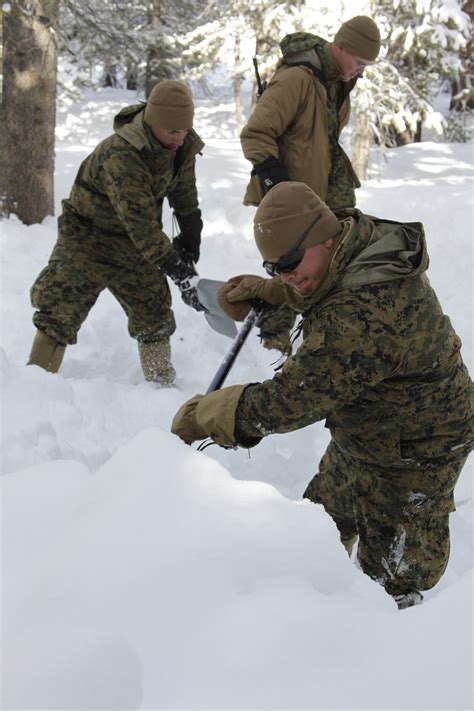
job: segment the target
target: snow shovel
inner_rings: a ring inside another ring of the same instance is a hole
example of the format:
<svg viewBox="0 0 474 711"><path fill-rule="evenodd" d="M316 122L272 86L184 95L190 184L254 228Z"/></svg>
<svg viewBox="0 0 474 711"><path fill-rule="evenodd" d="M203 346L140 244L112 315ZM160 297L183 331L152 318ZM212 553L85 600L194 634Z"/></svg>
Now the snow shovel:
<svg viewBox="0 0 474 711"><path fill-rule="evenodd" d="M242 326L238 334L235 338L230 348L223 361L211 382L206 392L208 394L221 388L237 357L249 334L263 312L266 306L259 302L258 305L254 306L248 314L244 321Z"/></svg>
<svg viewBox="0 0 474 711"><path fill-rule="evenodd" d="M204 314L207 321L212 328L219 333L233 339L237 334L237 329L234 321L222 311L217 300L217 292L226 283L220 281L200 278L196 286L198 298L200 302L205 309Z"/></svg>

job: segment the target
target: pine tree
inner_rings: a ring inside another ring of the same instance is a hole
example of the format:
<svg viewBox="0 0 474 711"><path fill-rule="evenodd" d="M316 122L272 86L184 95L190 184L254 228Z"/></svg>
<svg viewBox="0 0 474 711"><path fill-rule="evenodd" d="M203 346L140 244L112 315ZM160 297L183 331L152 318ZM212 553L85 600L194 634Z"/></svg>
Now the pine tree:
<svg viewBox="0 0 474 711"><path fill-rule="evenodd" d="M433 98L438 92L442 82L447 79L451 80L458 75L461 69L459 53L469 39L469 19L461 9L461 3L456 0L388 0L378 0L378 10L382 15L388 39L386 58L408 83L420 101L414 104L412 95L407 97L407 109L412 115L412 121L406 123L407 139L412 140L421 136L421 127L430 117L431 112L427 106L431 106ZM396 143L403 134L395 123ZM416 122L416 130L409 124Z"/></svg>
<svg viewBox="0 0 474 711"><path fill-rule="evenodd" d="M276 63L278 55L278 43L282 36L291 30L293 14L302 3L272 0L257 0L250 4L244 0L235 0L231 2L215 2L210 5L203 17L208 21L183 37L184 48L183 56L187 69L187 75L194 80L204 79L218 65L226 67L233 90L236 113L237 133L244 123L244 114L241 101L241 90L244 79L254 77L252 58L255 54L262 58L261 68L264 73Z"/></svg>
<svg viewBox="0 0 474 711"><path fill-rule="evenodd" d="M114 85L145 90L147 95L156 81L166 78L183 78L182 43L180 39L189 29L195 26L206 0L107 0L63 0L60 38L62 55L74 66L79 77L83 77L84 84L98 82L92 75L93 68L100 64L103 71L99 80L102 85Z"/></svg>
<svg viewBox="0 0 474 711"><path fill-rule="evenodd" d="M370 145L374 140L382 146L395 146L421 139L422 127L431 128L441 135L446 124L442 116L433 110L433 101L445 80L456 75L460 68L459 51L465 44L469 35L469 19L462 11L458 0L374 0L372 16L380 28L382 36L382 50L380 60L364 72L364 78L359 80L353 94L353 110L355 118L355 141L352 161L360 178L365 179L367 172Z"/></svg>

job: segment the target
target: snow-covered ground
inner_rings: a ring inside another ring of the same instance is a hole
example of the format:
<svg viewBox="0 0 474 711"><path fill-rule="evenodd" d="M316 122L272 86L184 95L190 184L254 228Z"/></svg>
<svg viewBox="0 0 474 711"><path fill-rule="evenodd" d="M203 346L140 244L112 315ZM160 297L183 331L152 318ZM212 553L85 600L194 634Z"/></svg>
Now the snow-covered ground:
<svg viewBox="0 0 474 711"><path fill-rule="evenodd" d="M466 466L456 491L457 510L452 516L452 555L446 575L420 606L399 613L391 599L347 558L332 522L322 509L300 498L329 439L321 422L294 434L270 436L248 454L211 447L201 454L169 433L172 416L186 398L205 391L231 342L209 329L204 317L185 306L173 286L177 330L171 342L178 376L175 388L163 389L143 382L135 342L128 337L124 314L109 293L103 293L80 332L78 345L67 349L60 375L24 365L34 336L28 289L46 261L55 239L55 218L27 228L14 217L1 223L2 490L2 709L210 709L378 709L469 709L472 703L472 463ZM358 207L369 213L401 220L421 220L425 225L431 259L430 278L463 343L464 360L472 364L472 278L473 158L472 145L424 143L387 152L381 178L366 183L358 195ZM233 123L227 103L217 107L200 103L196 126L207 145L196 169L205 223L200 276L222 279L241 273L262 273L251 230L253 209L241 205L249 168L231 131ZM56 183L57 206L68 192L80 160L109 132L114 112L137 98L130 92L108 90L93 94L59 114ZM252 333L228 379L228 384L271 377L278 353L263 350ZM169 211L164 225L171 231Z"/></svg>

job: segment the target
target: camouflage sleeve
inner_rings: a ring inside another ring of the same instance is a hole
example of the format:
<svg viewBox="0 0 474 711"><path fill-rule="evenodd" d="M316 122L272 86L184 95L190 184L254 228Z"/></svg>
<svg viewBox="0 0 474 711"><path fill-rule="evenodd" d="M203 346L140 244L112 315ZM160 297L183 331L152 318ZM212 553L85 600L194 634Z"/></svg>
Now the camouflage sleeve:
<svg viewBox="0 0 474 711"><path fill-rule="evenodd" d="M175 185L173 185L168 194L168 200L171 207L176 213L183 217L189 215L197 209L199 204L196 182L195 167L195 158L194 156L186 161L179 173L179 177Z"/></svg>
<svg viewBox="0 0 474 711"><path fill-rule="evenodd" d="M339 135L341 134L342 130L348 123L350 118L351 112L351 106L349 97L347 97L344 102L339 112Z"/></svg>
<svg viewBox="0 0 474 711"><path fill-rule="evenodd" d="M375 323L372 333L366 331L355 313L340 315L332 313L329 318L323 318L318 327L305 340L295 355L287 359L282 370L269 380L248 386L240 399L236 416L236 434L245 437L263 436L274 433L283 433L302 428L330 416L333 412L357 399L366 390L390 375L395 367L395 356L390 349L390 345L383 346Z"/></svg>
<svg viewBox="0 0 474 711"><path fill-rule="evenodd" d="M161 228L158 218L155 198L152 188L152 179L148 170L141 160L139 154L132 150L115 150L107 155L101 166L104 186L108 197L125 230L142 256L149 262L158 266L168 258L172 251L171 242Z"/></svg>
<svg viewBox="0 0 474 711"><path fill-rule="evenodd" d="M268 338L291 330L295 323L296 313L291 309L289 305L285 303L277 307L278 308L269 309L261 316L257 324L260 329L260 336L263 338Z"/></svg>

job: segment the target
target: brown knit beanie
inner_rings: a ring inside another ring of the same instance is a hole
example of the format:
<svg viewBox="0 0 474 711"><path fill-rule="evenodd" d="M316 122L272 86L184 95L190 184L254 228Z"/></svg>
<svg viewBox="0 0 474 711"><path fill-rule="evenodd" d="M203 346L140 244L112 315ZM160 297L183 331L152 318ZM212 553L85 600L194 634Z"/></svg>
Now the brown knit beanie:
<svg viewBox="0 0 474 711"><path fill-rule="evenodd" d="M144 114L144 120L149 126L169 130L179 130L190 129L193 125L194 106L191 93L187 87L181 82L172 80L163 80L154 86L148 98Z"/></svg>
<svg viewBox="0 0 474 711"><path fill-rule="evenodd" d="M380 50L381 42L379 29L373 20L366 16L357 16L342 24L335 37L333 42L353 56L361 58L371 62L376 60Z"/></svg>
<svg viewBox="0 0 474 711"><path fill-rule="evenodd" d="M254 235L257 246L264 260L276 260L289 252L296 244L299 238L315 219L319 218L311 229L301 245L305 249L324 242L334 237L341 232L342 225L335 215L323 201L304 183L288 181L277 184L263 198L256 212L254 219Z"/></svg>

